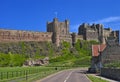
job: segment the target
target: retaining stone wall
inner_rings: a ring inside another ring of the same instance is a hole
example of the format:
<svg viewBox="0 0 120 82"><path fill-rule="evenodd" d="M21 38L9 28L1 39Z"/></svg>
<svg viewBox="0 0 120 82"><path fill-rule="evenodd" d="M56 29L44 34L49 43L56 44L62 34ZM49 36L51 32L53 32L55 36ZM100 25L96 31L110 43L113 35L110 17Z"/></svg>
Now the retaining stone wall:
<svg viewBox="0 0 120 82"><path fill-rule="evenodd" d="M102 68L101 71L101 75L105 77L106 77L120 81L120 67L119 69L115 68Z"/></svg>

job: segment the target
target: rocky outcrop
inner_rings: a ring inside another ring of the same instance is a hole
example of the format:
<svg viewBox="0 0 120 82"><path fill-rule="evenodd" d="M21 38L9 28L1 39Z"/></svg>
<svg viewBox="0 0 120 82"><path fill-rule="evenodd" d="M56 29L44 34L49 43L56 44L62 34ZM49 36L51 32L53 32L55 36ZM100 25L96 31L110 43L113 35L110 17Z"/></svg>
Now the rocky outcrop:
<svg viewBox="0 0 120 82"><path fill-rule="evenodd" d="M46 57L43 59L30 60L24 61L26 62L22 65L24 66L40 66L49 64L49 57Z"/></svg>

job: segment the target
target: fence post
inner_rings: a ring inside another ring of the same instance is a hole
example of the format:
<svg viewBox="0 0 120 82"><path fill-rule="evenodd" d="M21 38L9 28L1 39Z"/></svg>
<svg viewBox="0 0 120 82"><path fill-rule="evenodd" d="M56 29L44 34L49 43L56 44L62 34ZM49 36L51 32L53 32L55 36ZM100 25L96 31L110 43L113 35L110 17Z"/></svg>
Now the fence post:
<svg viewBox="0 0 120 82"><path fill-rule="evenodd" d="M30 68L28 71L28 74L30 74Z"/></svg>
<svg viewBox="0 0 120 82"><path fill-rule="evenodd" d="M7 78L8 80L8 76L9 72L7 72Z"/></svg>
<svg viewBox="0 0 120 82"><path fill-rule="evenodd" d="M20 76L22 76L22 72L20 70Z"/></svg>
<svg viewBox="0 0 120 82"><path fill-rule="evenodd" d="M12 70L12 77L14 77L13 72Z"/></svg>
<svg viewBox="0 0 120 82"><path fill-rule="evenodd" d="M26 69L26 80L28 80L27 71Z"/></svg>
<svg viewBox="0 0 120 82"><path fill-rule="evenodd" d="M1 81L3 78L3 73L1 71Z"/></svg>
<svg viewBox="0 0 120 82"><path fill-rule="evenodd" d="M18 72L16 70L16 78L18 76Z"/></svg>
<svg viewBox="0 0 120 82"><path fill-rule="evenodd" d="M24 74L25 76L26 72L24 69Z"/></svg>

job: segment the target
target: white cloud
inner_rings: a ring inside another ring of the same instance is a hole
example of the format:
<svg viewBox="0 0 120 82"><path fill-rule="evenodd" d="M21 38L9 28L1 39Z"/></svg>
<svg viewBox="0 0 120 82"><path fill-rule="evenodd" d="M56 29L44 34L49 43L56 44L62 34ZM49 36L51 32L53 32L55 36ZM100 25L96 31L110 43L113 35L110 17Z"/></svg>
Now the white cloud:
<svg viewBox="0 0 120 82"><path fill-rule="evenodd" d="M109 23L113 22L120 21L120 16L115 16L117 17L110 17L106 18L96 21L90 22L90 24L93 23Z"/></svg>

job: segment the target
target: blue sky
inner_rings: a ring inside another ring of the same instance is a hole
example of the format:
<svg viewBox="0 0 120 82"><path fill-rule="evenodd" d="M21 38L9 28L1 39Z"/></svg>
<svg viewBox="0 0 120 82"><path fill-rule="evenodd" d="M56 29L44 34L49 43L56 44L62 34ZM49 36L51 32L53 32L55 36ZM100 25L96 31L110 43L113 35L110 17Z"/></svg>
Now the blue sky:
<svg viewBox="0 0 120 82"><path fill-rule="evenodd" d="M70 22L70 31L73 32L77 32L78 30L78 26L83 23L91 23L89 24L96 23L100 23L104 25L106 27L110 27L114 30L120 30L120 0L0 0L0 28L8 29L25 30L37 31L46 32L46 22L48 21L52 21L55 16L55 12L57 12L57 19L58 17L59 21L63 21L67 18Z"/></svg>

